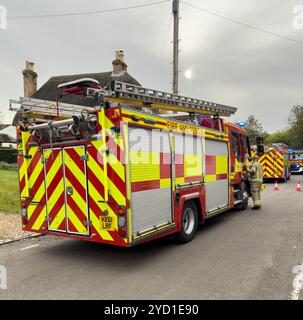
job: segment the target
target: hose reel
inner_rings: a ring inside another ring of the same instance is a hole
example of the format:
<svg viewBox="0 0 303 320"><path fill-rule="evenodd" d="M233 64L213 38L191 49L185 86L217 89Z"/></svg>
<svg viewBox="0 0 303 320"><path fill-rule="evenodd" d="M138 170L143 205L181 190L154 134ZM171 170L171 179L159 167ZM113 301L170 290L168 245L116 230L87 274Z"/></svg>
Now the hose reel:
<svg viewBox="0 0 303 320"><path fill-rule="evenodd" d="M31 133L35 141L40 144L45 143L50 143L57 142L65 140L71 140L75 139L79 140L88 136L89 135L96 133L98 125L98 120L96 115L88 112L82 112L80 116L74 115L71 119L55 121L53 120L40 124L33 124L27 127L27 131Z"/></svg>

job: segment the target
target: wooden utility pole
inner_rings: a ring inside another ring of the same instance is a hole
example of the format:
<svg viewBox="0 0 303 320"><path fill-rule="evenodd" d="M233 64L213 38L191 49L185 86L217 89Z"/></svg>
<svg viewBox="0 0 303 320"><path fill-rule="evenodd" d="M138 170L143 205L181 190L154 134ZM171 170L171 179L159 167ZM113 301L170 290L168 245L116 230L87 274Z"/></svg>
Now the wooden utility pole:
<svg viewBox="0 0 303 320"><path fill-rule="evenodd" d="M173 46L173 52L174 50L173 57L173 93L178 95L179 91L179 21L180 19L179 14L180 0L173 0L173 5L172 11L173 9L174 25Z"/></svg>

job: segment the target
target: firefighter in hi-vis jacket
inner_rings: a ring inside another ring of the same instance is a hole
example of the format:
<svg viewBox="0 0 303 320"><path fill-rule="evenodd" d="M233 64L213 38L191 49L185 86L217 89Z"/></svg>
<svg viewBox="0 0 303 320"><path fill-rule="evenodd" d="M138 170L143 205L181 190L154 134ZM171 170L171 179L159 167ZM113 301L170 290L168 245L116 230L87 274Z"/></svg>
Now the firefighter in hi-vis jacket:
<svg viewBox="0 0 303 320"><path fill-rule="evenodd" d="M254 205L253 209L260 209L261 207L261 190L263 182L263 169L262 165L258 162L260 156L256 155L253 159L253 161L250 167L250 173L251 177L250 182L251 194L253 201Z"/></svg>

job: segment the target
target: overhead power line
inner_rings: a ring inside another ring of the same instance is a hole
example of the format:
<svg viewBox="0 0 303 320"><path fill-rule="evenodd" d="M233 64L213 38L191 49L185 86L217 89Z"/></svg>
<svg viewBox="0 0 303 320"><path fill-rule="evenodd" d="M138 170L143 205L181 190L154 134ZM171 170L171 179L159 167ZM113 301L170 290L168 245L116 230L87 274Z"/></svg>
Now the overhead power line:
<svg viewBox="0 0 303 320"><path fill-rule="evenodd" d="M169 36L169 32L170 32L173 20L173 16L170 17L172 18L170 18L166 33L163 41L159 56L159 59L161 59L164 53L165 48L167 44L167 41Z"/></svg>
<svg viewBox="0 0 303 320"><path fill-rule="evenodd" d="M198 10L207 14L212 15L229 22L240 25L247 28L273 36L278 37L285 40L290 41L303 45L303 41L298 40L276 33L257 27L240 21L221 15L206 9L193 5L184 1L182 1L183 4L187 6Z"/></svg>
<svg viewBox="0 0 303 320"><path fill-rule="evenodd" d="M80 12L75 12L56 14L33 15L21 16L9 16L8 18L11 20L35 19L46 18L63 17L72 16L93 15L109 13L115 12L119 12L127 10L136 9L164 4L165 3L171 2L171 0L163 0L161 1L160 1L144 4L126 7L111 9L98 10L94 11Z"/></svg>

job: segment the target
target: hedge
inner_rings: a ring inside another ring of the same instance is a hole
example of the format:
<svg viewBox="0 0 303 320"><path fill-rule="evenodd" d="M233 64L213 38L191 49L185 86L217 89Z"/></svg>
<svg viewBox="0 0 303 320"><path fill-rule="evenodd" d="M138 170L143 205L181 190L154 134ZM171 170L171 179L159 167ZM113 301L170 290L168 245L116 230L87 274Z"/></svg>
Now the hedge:
<svg viewBox="0 0 303 320"><path fill-rule="evenodd" d="M17 163L17 150L12 148L4 147L0 147L0 162L6 162L11 164L16 163Z"/></svg>
<svg viewBox="0 0 303 320"><path fill-rule="evenodd" d="M17 171L17 163L10 163L10 164L6 162L0 162L0 170L6 170L13 171Z"/></svg>

